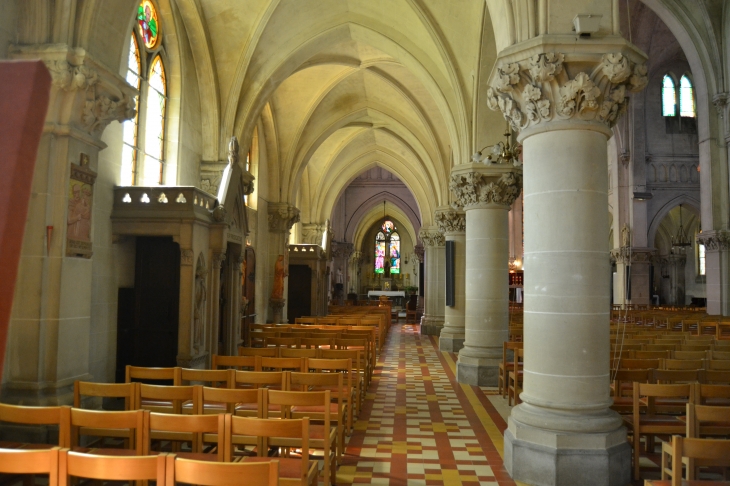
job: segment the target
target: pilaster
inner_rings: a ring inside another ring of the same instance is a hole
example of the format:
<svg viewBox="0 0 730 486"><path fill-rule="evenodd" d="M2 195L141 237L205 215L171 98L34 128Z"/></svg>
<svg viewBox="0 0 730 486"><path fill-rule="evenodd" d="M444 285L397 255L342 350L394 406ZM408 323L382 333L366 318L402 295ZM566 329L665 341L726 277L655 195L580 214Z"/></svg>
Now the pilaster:
<svg viewBox="0 0 730 486"><path fill-rule="evenodd" d="M436 210L436 223L445 237L446 244L451 241L454 247L454 294L455 300L452 306L445 305L444 316L444 325L439 337L439 350L455 353L464 347L465 331L465 283L466 261L466 217L464 211L448 207Z"/></svg>
<svg viewBox="0 0 730 486"><path fill-rule="evenodd" d="M720 315L725 316L730 315L730 231L704 231L696 237L698 242L705 245L706 253L706 281L707 303L707 313L711 315Z"/></svg>
<svg viewBox="0 0 730 486"><path fill-rule="evenodd" d="M288 269L289 262L288 257L288 248L290 236L290 232L293 225L300 221L300 210L290 204L282 202L268 204L268 218L270 251L269 252L269 263L268 268L271 273L269 279L273 286L276 286L275 277L275 273L276 263L279 256L283 256L284 261L285 275L283 287L283 298L271 296L270 302L273 313L271 317L277 323L286 322L286 296L288 292Z"/></svg>
<svg viewBox="0 0 730 486"><path fill-rule="evenodd" d="M424 267L425 273L425 307L421 322L421 335L439 335L444 324L445 290L445 240L443 234L434 226L423 227L419 233L419 238L423 242L425 263Z"/></svg>
<svg viewBox="0 0 730 486"><path fill-rule="evenodd" d="M650 285L651 277L651 268L653 260L657 252L655 248L622 247L610 251L611 257L617 263L617 280L614 287L614 304L630 304L647 305L651 304L652 290ZM627 271L629 272L630 289L626 289Z"/></svg>

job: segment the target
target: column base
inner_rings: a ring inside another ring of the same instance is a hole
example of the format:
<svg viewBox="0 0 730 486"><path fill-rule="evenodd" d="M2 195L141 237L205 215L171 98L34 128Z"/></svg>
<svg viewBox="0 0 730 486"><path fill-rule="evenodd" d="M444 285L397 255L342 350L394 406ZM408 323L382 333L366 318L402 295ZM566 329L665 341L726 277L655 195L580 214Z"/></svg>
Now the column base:
<svg viewBox="0 0 730 486"><path fill-rule="evenodd" d="M445 333L446 329L444 328L441 333L439 339L439 350L443 352L458 353L464 346L465 339L463 333L457 334Z"/></svg>
<svg viewBox="0 0 730 486"><path fill-rule="evenodd" d="M421 318L420 331L421 335L428 335L439 336L444 326L444 317L425 316Z"/></svg>
<svg viewBox="0 0 730 486"><path fill-rule="evenodd" d="M632 456L631 447L626 440L626 430L623 426L610 432L586 433L564 432L539 428L524 424L509 417L507 430L504 435L504 465L513 480L537 486L583 486L587 484L598 486L624 486L631 483L631 466Z"/></svg>
<svg viewBox="0 0 730 486"><path fill-rule="evenodd" d="M91 374L86 373L74 377L65 379L55 382L41 383L35 382L10 382L3 384L2 392L0 394L0 402L14 405L37 406L49 406L72 405L74 398L74 381L94 381Z"/></svg>
<svg viewBox="0 0 730 486"><path fill-rule="evenodd" d="M499 367L499 360L484 358L462 358L461 353L457 365L457 370L456 377L458 382L475 386L498 387Z"/></svg>

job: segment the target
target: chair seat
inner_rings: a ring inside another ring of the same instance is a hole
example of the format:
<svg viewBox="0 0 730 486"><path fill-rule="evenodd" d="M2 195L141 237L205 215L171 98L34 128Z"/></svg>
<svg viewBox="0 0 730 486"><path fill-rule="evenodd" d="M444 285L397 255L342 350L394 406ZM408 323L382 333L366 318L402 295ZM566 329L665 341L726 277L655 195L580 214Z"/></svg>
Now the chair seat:
<svg viewBox="0 0 730 486"><path fill-rule="evenodd" d="M325 432L324 425L310 424L310 440L324 440ZM336 436L337 428L333 427L330 427L330 437Z"/></svg>

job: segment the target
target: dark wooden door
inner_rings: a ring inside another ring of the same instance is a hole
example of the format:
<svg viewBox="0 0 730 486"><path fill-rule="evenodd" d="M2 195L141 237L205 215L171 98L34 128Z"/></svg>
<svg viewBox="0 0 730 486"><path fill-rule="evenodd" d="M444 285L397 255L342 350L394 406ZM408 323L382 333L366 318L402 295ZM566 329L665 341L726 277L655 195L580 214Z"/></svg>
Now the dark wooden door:
<svg viewBox="0 0 730 486"><path fill-rule="evenodd" d="M294 323L297 317L307 316L311 316L311 292L312 280L311 275L312 269L306 265L289 265L288 294L288 298L287 302L288 306L287 315L289 323Z"/></svg>
<svg viewBox="0 0 730 486"><path fill-rule="evenodd" d="M135 290L135 299L136 303L134 325L130 333L131 349L130 364L138 366L167 367L177 365L180 270L180 246L170 238L158 237L138 237L136 247Z"/></svg>
<svg viewBox="0 0 730 486"><path fill-rule="evenodd" d="M244 343L248 343L250 325L254 323L256 318L255 297L255 292L256 260L254 247L245 247L245 257L242 272L242 295L248 302L247 306L242 313L243 316L242 323L241 337Z"/></svg>

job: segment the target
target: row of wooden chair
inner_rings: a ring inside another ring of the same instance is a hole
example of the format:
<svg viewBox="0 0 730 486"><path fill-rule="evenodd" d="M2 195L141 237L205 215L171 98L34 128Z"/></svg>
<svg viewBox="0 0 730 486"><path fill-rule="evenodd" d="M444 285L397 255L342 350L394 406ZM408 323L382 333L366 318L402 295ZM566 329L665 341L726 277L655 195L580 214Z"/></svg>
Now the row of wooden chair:
<svg viewBox="0 0 730 486"><path fill-rule="evenodd" d="M196 484L210 486L236 486L241 484L241 478L245 476L247 486L277 486L279 482L279 460L273 459L266 462L214 463L184 459L171 454L162 454L155 456L107 456L82 454L59 448L45 450L26 450L0 449L0 473L29 475L42 474L48 475L47 486L65 486L72 484L71 477L108 481L156 481L157 486L172 486L176 484Z"/></svg>
<svg viewBox="0 0 730 486"><path fill-rule="evenodd" d="M730 371L730 360L687 359L644 358L630 358L613 359L611 362L611 369L652 369L675 370L699 370L722 371Z"/></svg>

